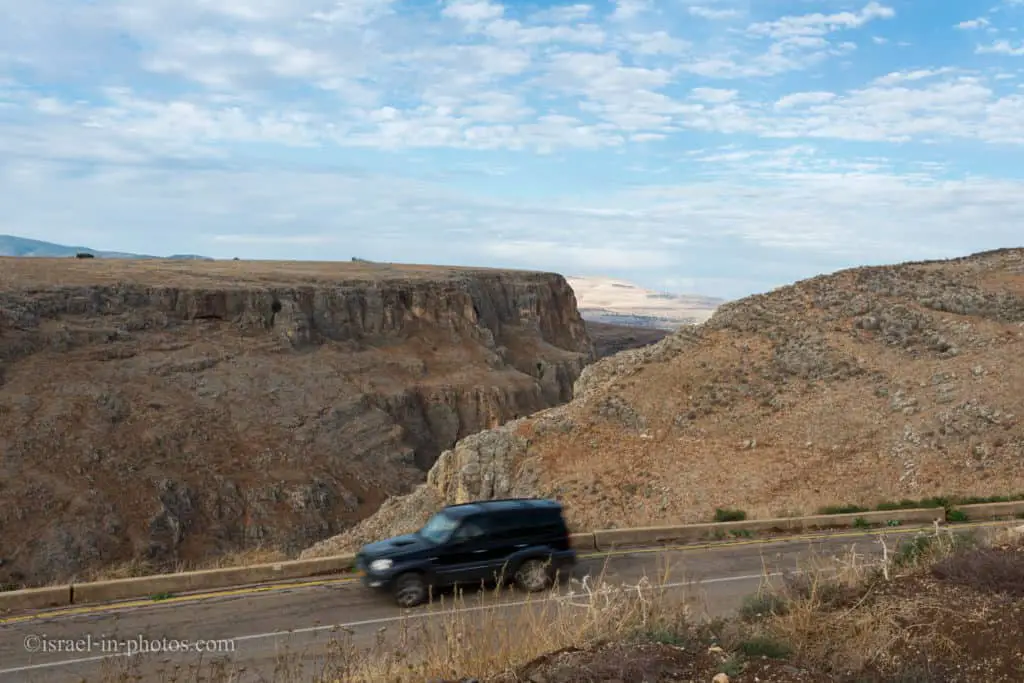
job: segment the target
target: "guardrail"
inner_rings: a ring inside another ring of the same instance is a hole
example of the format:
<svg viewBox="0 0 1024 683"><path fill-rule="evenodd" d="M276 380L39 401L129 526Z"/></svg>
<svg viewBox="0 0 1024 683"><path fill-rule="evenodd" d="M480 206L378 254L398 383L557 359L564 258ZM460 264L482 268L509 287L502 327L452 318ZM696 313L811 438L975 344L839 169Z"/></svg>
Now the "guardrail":
<svg viewBox="0 0 1024 683"><path fill-rule="evenodd" d="M301 579L350 572L354 566L354 555L337 556L228 568L204 570L0 592L0 611L28 610L81 604L152 598L182 593L241 587L269 582ZM581 551L602 551L620 547L647 546L671 543L693 543L752 533L788 533L816 529L867 527L892 523L930 523L936 520L945 520L949 511L939 507L931 508L822 515L800 517L638 528L610 529L573 534L571 540L574 548ZM956 506L951 511L961 511L962 522L1010 518L1024 514L1024 501Z"/></svg>
<svg viewBox="0 0 1024 683"><path fill-rule="evenodd" d="M1010 518L1019 517L1024 514L1024 501L1015 501L1013 502L989 503L955 506L953 509L963 513L966 517L965 521L983 520L1003 518Z"/></svg>
<svg viewBox="0 0 1024 683"><path fill-rule="evenodd" d="M890 521L918 523L927 523L945 518L945 509L932 508L876 512L849 513L791 518L782 518L673 526L593 531L596 549L602 550L625 546L654 545L666 543L694 543L741 532L769 532L786 533L811 529L844 528L866 525L885 524Z"/></svg>

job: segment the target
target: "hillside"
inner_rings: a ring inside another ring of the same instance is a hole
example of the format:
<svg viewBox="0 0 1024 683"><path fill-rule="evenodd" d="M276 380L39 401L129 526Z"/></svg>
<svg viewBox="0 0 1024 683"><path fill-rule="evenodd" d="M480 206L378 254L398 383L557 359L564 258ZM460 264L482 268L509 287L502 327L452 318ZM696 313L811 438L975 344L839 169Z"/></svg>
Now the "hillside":
<svg viewBox="0 0 1024 683"><path fill-rule="evenodd" d="M590 322L668 330L673 330L682 325L690 325L705 322L724 300L710 297L665 293L648 290L631 283L609 278L569 276L567 280L575 293L582 318Z"/></svg>
<svg viewBox="0 0 1024 683"><path fill-rule="evenodd" d="M422 480L439 453L467 435L569 400L574 381L594 354L570 288L559 274L358 263L221 262L156 260L0 258L0 564L0 584L44 584L130 560L164 568L225 553L265 547L295 552L371 514L385 497L406 492Z"/></svg>
<svg viewBox="0 0 1024 683"><path fill-rule="evenodd" d="M412 529L439 504L473 498L539 494L561 498L575 528L709 521L717 507L737 507L759 517L815 512L819 507L847 503L867 504L934 495L997 495L1024 492L1024 285L1024 249L983 253L953 260L844 270L722 305L705 325L682 329L653 346L618 354L587 367L576 384L573 402L463 440L439 458L424 485L411 495L388 501L379 512L350 532L308 550L306 556L342 551L374 537Z"/></svg>

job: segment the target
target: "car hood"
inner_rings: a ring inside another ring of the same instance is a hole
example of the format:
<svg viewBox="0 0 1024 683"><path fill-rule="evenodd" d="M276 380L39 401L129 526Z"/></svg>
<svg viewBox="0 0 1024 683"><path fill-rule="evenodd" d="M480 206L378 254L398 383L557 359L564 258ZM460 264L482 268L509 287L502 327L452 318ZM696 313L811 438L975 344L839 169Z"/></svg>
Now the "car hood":
<svg viewBox="0 0 1024 683"><path fill-rule="evenodd" d="M431 544L417 534L405 534L365 545L359 551L370 560L411 553L427 549Z"/></svg>

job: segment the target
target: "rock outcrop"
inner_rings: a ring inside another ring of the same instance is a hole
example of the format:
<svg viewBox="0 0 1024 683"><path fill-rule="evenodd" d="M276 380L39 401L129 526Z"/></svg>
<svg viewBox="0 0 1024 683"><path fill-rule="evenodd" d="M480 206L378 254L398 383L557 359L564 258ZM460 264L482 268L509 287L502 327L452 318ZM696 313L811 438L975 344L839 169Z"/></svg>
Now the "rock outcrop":
<svg viewBox="0 0 1024 683"><path fill-rule="evenodd" d="M4 259L0 271L0 487L0 584L35 584L89 575L119 562L144 562L155 568L202 561L222 553L268 547L293 553L370 515L386 498L413 490L441 453L466 436L570 400L575 379L595 355L569 285L557 274L386 265L25 259Z"/></svg>
<svg viewBox="0 0 1024 683"><path fill-rule="evenodd" d="M424 484L411 495L386 502L377 513L344 534L308 549L304 557L347 551L370 539L410 530L440 505L493 496L528 495L556 496L565 504L570 524L578 529L710 521L717 507L738 507L757 517L815 514L822 506L863 504L940 495L983 496L1024 495L1024 320L1024 248L984 253L953 260L845 270L725 304L703 325L683 328L653 345L624 351L587 366L575 383L573 401L461 441L439 458Z"/></svg>

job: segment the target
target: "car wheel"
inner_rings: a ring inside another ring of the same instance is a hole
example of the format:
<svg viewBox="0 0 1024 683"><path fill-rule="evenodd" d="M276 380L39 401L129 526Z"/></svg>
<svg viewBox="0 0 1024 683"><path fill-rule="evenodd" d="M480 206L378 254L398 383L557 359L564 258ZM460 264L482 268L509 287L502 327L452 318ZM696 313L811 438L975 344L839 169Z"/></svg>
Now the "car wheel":
<svg viewBox="0 0 1024 683"><path fill-rule="evenodd" d="M537 592L546 589L551 583L551 576L547 566L547 562L539 559L527 559L517 570L515 576L515 581L518 586L524 590L530 592Z"/></svg>
<svg viewBox="0 0 1024 683"><path fill-rule="evenodd" d="M405 608L410 608L421 604L426 600L427 592L427 586L422 576L415 573L408 573L402 575L396 579L394 591L395 600L398 605Z"/></svg>

